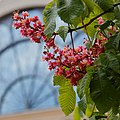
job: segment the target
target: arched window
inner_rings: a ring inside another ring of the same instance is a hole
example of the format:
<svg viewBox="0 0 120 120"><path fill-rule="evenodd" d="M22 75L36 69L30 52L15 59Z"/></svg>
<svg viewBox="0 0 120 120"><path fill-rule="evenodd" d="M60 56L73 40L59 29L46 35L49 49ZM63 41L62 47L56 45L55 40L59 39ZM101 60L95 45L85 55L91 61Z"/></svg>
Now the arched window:
<svg viewBox="0 0 120 120"><path fill-rule="evenodd" d="M58 105L57 98L57 90L56 88L52 86L52 75L54 74L47 69L47 65L46 63L41 61L41 55L43 47L43 44L39 45L40 44L33 43L27 38L22 38L19 33L19 32L12 28L12 12L16 9L23 9L21 10L27 9L29 12L31 16L38 15L42 21L42 14L43 6L49 1L43 2L38 1L40 0L34 0L36 1L29 0L29 2L24 0L19 1L13 0L9 0L11 1L1 1L0 5L0 9L2 12L0 19L0 72L0 114L4 114L11 113L20 112L28 110L44 109L48 109L59 106Z"/></svg>
<svg viewBox="0 0 120 120"><path fill-rule="evenodd" d="M42 13L43 7L51 0L43 0L45 1L37 0L24 0L8 0L10 1L5 0L1 0L0 3L0 57L0 114L7 114L26 111L27 110L49 109L51 108L58 107L58 103L57 98L58 97L57 88L52 85L52 80L53 72L50 72L47 67L47 63L41 61L42 52L43 48L43 43L39 44L33 43L27 38L22 38L19 33L18 31L13 28L12 27L12 12L15 10L28 10L31 16L38 15L41 20L42 20ZM81 44L84 36L83 31L82 33L81 31L74 34L75 41L75 45ZM59 43L62 47L65 43L60 40L58 40L58 45ZM58 20L57 19L58 25L63 24L59 22L59 18L57 18ZM68 40L66 42L70 44L72 43Z"/></svg>

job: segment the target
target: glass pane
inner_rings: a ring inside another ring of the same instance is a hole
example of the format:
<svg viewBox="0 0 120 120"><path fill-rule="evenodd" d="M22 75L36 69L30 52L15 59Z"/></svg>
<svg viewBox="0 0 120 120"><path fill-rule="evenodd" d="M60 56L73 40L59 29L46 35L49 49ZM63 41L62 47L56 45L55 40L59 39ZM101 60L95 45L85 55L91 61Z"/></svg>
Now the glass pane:
<svg viewBox="0 0 120 120"><path fill-rule="evenodd" d="M49 109L54 107L58 107L57 96L57 88L53 87L52 84L52 77L53 73L48 70L47 67L47 63L41 61L41 55L43 48L43 43L39 45L40 44L33 43L29 40L26 38L22 38L19 33L19 31L15 30L12 26L12 20L11 18L12 14L0 19L0 30L1 30L0 34L1 38L0 45L0 83L1 81L0 88L0 98L1 96L0 105L0 114L7 114L25 111L27 110L42 109ZM29 12L31 16L38 15L41 20L42 20L42 8L40 9L35 9L29 10Z"/></svg>
<svg viewBox="0 0 120 120"><path fill-rule="evenodd" d="M48 71L48 67L46 62L41 61L42 53L44 44L42 42L40 45L32 42L26 38L22 38L20 35L19 31L12 28L12 14L10 14L0 19L0 38L1 36L0 45L0 97L0 114L8 114L25 111L28 110L48 109L56 107L58 107L57 96L58 98L57 88L52 85L52 80L53 72ZM81 45L83 41L83 38L86 37L82 31L78 31L80 32L74 32L75 46ZM29 10L30 16L38 15L41 21L42 21L42 8L37 8L35 9ZM66 42L63 42L61 38L57 37L56 43L61 47L62 47L68 44L71 45L70 37L68 34ZM59 25L60 26L65 25L60 19L61 18L57 18L57 30Z"/></svg>

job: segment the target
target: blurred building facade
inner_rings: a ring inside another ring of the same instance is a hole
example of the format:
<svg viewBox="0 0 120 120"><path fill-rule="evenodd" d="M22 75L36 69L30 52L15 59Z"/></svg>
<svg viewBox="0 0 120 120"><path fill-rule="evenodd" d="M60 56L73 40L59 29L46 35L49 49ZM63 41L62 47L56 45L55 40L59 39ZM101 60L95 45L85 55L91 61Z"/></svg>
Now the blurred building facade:
<svg viewBox="0 0 120 120"><path fill-rule="evenodd" d="M0 49L0 114L8 114L30 110L47 109L58 107L57 96L57 90L56 88L52 86L52 80L53 72L50 72L47 68L47 63L41 61L42 52L43 48L43 43L39 44L33 43L27 38L22 38L19 33L19 31L17 31L13 28L12 27L12 12L15 10L28 10L31 16L38 15L41 20L42 20L42 11L46 3L50 1L43 1L37 0L33 1L29 0L29 2L24 0L25 1L7 0L3 0L5 1L0 1L0 8L1 12L0 17Z"/></svg>
<svg viewBox="0 0 120 120"><path fill-rule="evenodd" d="M3 115L16 113L29 111L34 110L43 110L57 108L59 107L57 99L58 95L57 88L53 86L52 79L52 77L54 73L54 71L49 72L46 62L41 61L42 54L43 48L44 43L39 44L33 43L27 38L22 38L20 35L19 31L15 30L12 26L12 12L15 10L21 10L25 11L25 10L29 11L30 15L31 16L38 15L41 21L42 21L42 12L44 7L47 3L51 1L51 0L18 0L0 0L0 34L0 115ZM82 44L82 40L85 36L83 32L79 31L79 32L74 34L75 42L75 46ZM69 43L69 37L67 37L66 43L62 42L60 41L62 40L57 40L57 44L59 44L61 48L62 47L66 44L72 45L70 41ZM57 26L64 25L63 21L62 23L60 19L60 18L57 18Z"/></svg>

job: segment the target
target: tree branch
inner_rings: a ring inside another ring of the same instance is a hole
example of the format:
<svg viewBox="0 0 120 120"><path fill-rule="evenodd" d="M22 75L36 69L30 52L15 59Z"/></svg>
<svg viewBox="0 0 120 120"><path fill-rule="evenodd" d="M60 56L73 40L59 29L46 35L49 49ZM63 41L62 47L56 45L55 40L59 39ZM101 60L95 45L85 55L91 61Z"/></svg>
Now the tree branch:
<svg viewBox="0 0 120 120"><path fill-rule="evenodd" d="M74 29L70 29L68 32L74 31L84 28L88 26L95 20L101 16L107 13L108 13L113 9L115 9L113 8L119 5L120 5L120 3L116 3L118 4L114 4L113 7L109 8L108 10L101 13L95 17L90 20L89 22L84 25Z"/></svg>

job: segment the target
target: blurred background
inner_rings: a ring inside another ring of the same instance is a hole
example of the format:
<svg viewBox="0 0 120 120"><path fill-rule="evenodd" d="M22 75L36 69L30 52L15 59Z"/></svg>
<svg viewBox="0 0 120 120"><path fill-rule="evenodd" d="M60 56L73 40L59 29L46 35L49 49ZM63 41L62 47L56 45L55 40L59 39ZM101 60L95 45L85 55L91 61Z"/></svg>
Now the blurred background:
<svg viewBox="0 0 120 120"><path fill-rule="evenodd" d="M53 86L52 79L52 77L54 73L54 71L49 71L47 65L47 63L41 60L44 43L38 44L32 42L27 38L22 38L18 30L15 30L12 26L12 14L14 10L26 11L27 10L29 12L30 16L35 16L35 15L39 16L40 20L43 21L42 18L42 12L44 8L44 6L51 0L0 0L0 115L6 115L16 113L20 113L25 111L38 110L46 110L55 108L59 108L59 105L57 100L58 94L57 90L58 88ZM85 36L83 32L79 31L78 33L74 33L75 45L76 46L81 45ZM66 42L67 43L63 43L61 39L57 38L58 39L59 39L57 43L61 47L62 47L66 44L72 45L71 44L69 40L69 36L68 35ZM58 17L57 19L57 26L64 24Z"/></svg>

